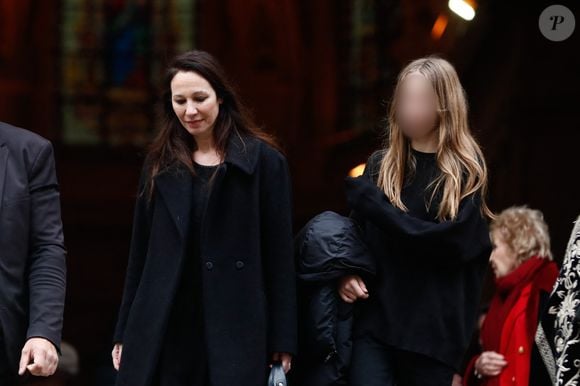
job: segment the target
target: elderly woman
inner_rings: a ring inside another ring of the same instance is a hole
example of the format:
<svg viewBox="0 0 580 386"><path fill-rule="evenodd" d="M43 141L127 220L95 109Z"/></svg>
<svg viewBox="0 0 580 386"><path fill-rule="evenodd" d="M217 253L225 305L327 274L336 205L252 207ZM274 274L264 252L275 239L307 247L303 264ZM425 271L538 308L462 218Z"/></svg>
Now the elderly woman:
<svg viewBox="0 0 580 386"><path fill-rule="evenodd" d="M496 278L496 290L491 302L489 310L481 328L480 339L482 350L480 354L471 359L464 378L464 385L500 386L505 385L528 385L529 379L531 349L537 327L540 308L540 298L549 295L558 274L557 266L552 260L547 226L540 211L521 207L512 207L502 212L491 225L491 237L494 245L490 259L490 263Z"/></svg>

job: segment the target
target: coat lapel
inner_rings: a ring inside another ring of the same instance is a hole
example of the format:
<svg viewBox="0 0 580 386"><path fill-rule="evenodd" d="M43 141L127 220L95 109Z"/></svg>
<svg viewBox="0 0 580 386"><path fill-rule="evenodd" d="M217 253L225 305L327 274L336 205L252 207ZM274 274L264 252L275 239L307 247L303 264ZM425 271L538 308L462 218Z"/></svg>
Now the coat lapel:
<svg viewBox="0 0 580 386"><path fill-rule="evenodd" d="M235 166L244 172L250 175L254 173L257 164L259 148L259 140L255 138L247 136L243 136L238 133L233 133L230 137L226 150L225 163Z"/></svg>
<svg viewBox="0 0 580 386"><path fill-rule="evenodd" d="M180 236L185 240L189 224L192 205L192 185L191 176L185 168L174 168L164 172L155 178L156 189L158 189L178 229Z"/></svg>
<svg viewBox="0 0 580 386"><path fill-rule="evenodd" d="M186 239L191 215L193 195L191 176L188 170L183 166L178 166L167 170L155 177L155 184L162 196L182 238ZM220 165L214 180L211 192L213 192L219 188L228 168L228 164L234 166L249 175L253 174L256 168L258 157L259 145L259 140L252 137L242 136L236 133L232 134L227 146L224 164ZM208 204L208 208L212 207L212 193L210 193Z"/></svg>

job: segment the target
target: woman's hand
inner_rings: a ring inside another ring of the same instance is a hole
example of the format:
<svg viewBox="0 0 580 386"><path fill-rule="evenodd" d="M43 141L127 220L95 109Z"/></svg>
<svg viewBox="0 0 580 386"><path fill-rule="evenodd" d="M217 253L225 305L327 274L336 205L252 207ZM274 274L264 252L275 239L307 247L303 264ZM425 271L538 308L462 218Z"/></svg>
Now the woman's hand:
<svg viewBox="0 0 580 386"><path fill-rule="evenodd" d="M122 354L123 346L121 343L116 343L112 351L112 359L114 368L118 371L120 366Z"/></svg>
<svg viewBox="0 0 580 386"><path fill-rule="evenodd" d="M354 303L358 299L367 299L369 296L367 288L365 284L361 278L357 275L349 275L341 278L338 289L339 294L343 301L350 303Z"/></svg>
<svg viewBox="0 0 580 386"><path fill-rule="evenodd" d="M292 354L286 353L274 353L272 357L272 361L275 362L281 362L282 365L285 373L287 373L290 371L291 367L292 358Z"/></svg>
<svg viewBox="0 0 580 386"><path fill-rule="evenodd" d="M487 351L482 353L476 361L475 364L475 370L483 376L490 377L496 376L500 374L508 363L503 355L491 351Z"/></svg>

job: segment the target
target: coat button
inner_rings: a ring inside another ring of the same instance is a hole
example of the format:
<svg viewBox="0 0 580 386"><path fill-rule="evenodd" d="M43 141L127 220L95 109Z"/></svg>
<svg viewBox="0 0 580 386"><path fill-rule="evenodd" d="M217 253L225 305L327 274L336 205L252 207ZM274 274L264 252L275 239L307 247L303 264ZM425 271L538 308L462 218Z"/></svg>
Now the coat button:
<svg viewBox="0 0 580 386"><path fill-rule="evenodd" d="M518 353L521 354L523 354L525 351L523 346L520 346L518 349Z"/></svg>
<svg viewBox="0 0 580 386"><path fill-rule="evenodd" d="M516 381L515 375L514 377L511 378L513 379L511 379L514 384Z"/></svg>
<svg viewBox="0 0 580 386"><path fill-rule="evenodd" d="M205 263L207 270L212 270L213 268L213 263L208 261L208 262Z"/></svg>
<svg viewBox="0 0 580 386"><path fill-rule="evenodd" d="M236 263L235 264L237 269L241 269L244 268L245 265L243 261L236 261Z"/></svg>

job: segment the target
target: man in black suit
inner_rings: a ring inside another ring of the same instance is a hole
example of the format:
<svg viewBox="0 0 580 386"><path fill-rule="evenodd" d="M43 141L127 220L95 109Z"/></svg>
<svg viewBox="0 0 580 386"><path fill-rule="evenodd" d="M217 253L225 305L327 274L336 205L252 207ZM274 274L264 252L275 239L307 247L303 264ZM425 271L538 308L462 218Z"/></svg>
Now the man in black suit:
<svg viewBox="0 0 580 386"><path fill-rule="evenodd" d="M58 186L55 172L53 152L50 142L34 133L0 122L0 385L11 385L17 382L18 376L27 373L37 376L50 376L56 371L61 336L65 291L66 269Z"/></svg>

